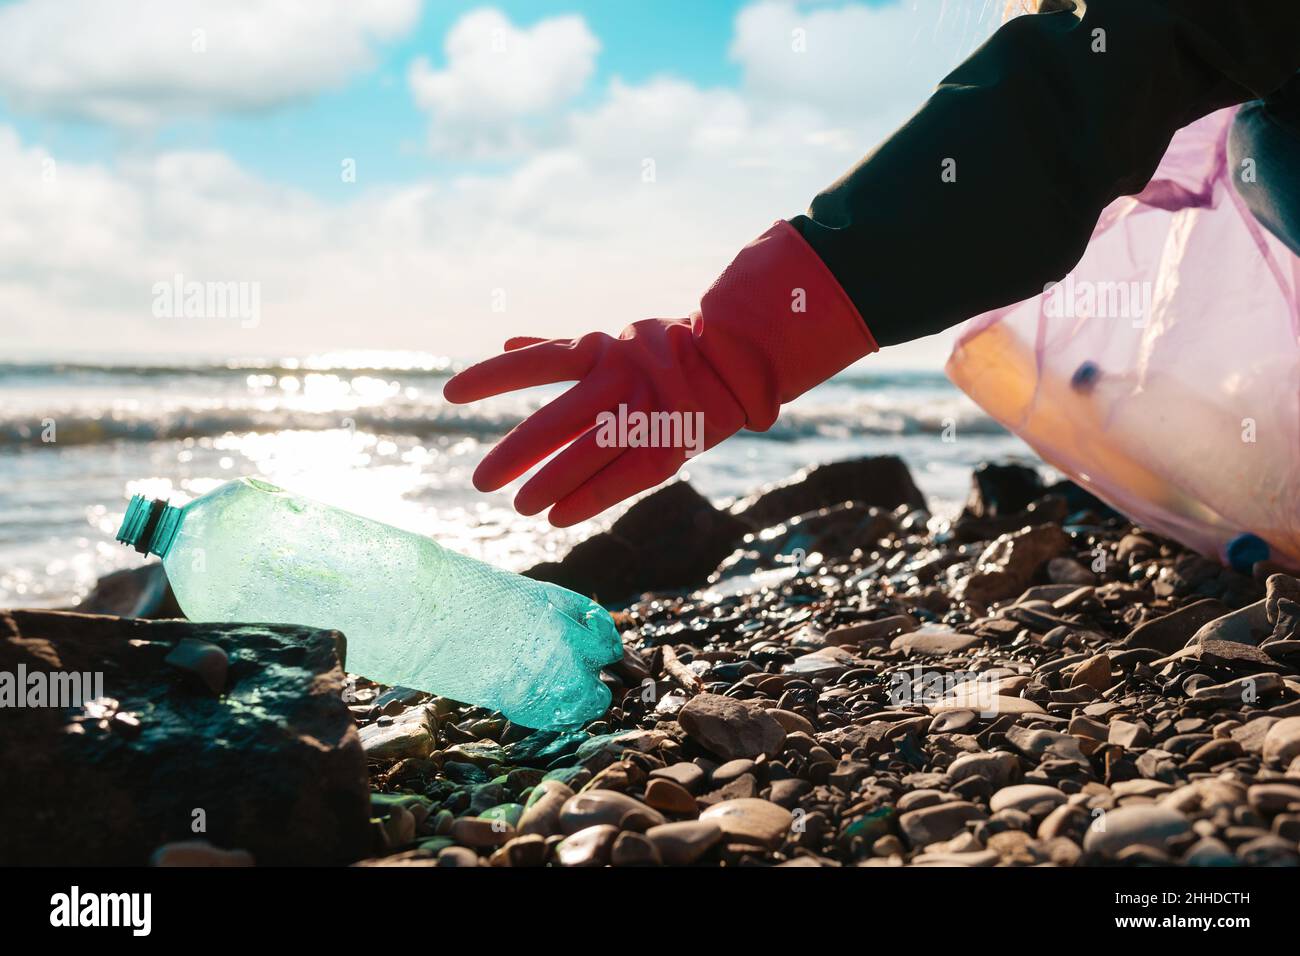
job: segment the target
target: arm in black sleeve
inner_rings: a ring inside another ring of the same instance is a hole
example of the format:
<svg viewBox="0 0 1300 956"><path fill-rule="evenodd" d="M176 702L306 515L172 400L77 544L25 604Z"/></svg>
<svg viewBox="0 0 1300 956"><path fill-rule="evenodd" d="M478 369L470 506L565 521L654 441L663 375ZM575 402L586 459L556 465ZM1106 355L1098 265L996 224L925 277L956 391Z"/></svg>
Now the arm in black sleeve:
<svg viewBox="0 0 1300 956"><path fill-rule="evenodd" d="M790 220L834 273L882 347L929 335L982 312L1024 300L1065 275L1081 259L1101 211L1114 199L1144 189L1178 129L1218 109L1270 94L1300 70L1300 0L1089 0L1083 19L1069 12L1023 16L1009 22L946 79L918 113L847 175L816 197L807 215Z"/></svg>

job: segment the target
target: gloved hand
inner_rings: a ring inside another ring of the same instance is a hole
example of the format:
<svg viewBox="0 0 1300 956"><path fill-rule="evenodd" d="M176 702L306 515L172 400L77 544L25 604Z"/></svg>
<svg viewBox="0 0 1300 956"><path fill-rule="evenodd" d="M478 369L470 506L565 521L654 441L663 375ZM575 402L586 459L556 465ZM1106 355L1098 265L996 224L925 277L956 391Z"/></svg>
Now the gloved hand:
<svg viewBox="0 0 1300 956"><path fill-rule="evenodd" d="M514 500L517 511L530 516L550 507L549 522L562 528L592 517L621 500L668 479L695 453L713 446L742 428L763 432L775 422L781 406L879 347L829 269L789 223L780 221L741 252L701 300L700 310L688 319L651 319L633 323L616 338L595 332L576 339L509 339L505 352L460 372L444 385L444 398L459 405L522 388L567 381L579 383L518 425L489 452L474 473L474 485L482 492L502 487L563 446L569 446L527 481ZM635 424L637 412L656 424L647 435L674 439L669 446L639 444L636 430L611 427L617 418Z"/></svg>

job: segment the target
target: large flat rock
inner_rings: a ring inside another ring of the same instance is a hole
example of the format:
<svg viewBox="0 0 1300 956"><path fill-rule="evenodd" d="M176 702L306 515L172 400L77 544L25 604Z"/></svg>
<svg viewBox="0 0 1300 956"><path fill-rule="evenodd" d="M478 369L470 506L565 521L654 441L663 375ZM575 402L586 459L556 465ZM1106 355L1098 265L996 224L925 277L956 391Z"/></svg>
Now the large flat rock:
<svg viewBox="0 0 1300 956"><path fill-rule="evenodd" d="M6 769L0 799L0 859L11 864L84 865L143 865L162 844L201 839L221 848L249 851L258 864L321 864L353 862L370 851L369 800L364 757L355 725L343 700L343 639L337 632L292 626L244 625L138 620L63 612L18 610L0 613L0 672L46 684L54 674L89 674L82 697L95 694L93 674L102 675L102 698L75 703L47 698L42 705L6 708L0 740L0 765ZM209 666L225 652L227 668Z"/></svg>

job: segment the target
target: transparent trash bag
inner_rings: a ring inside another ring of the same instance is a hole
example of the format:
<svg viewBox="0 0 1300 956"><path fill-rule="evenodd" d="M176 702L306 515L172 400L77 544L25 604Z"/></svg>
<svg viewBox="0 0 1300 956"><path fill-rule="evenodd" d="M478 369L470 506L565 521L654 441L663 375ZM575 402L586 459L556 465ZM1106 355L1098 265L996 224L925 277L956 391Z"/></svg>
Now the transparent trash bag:
<svg viewBox="0 0 1300 956"><path fill-rule="evenodd" d="M1226 143L1235 110L1224 110L1180 131L1146 191L1111 204L1099 221L1086 255L1067 279L1030 300L974 318L963 326L946 367L949 377L990 414L1030 444L1048 462L1135 521L1210 556L1226 559L1228 542L1249 533L1267 542L1272 560L1300 568L1300 260L1256 221L1234 188L1231 177L1246 172L1228 167Z"/></svg>

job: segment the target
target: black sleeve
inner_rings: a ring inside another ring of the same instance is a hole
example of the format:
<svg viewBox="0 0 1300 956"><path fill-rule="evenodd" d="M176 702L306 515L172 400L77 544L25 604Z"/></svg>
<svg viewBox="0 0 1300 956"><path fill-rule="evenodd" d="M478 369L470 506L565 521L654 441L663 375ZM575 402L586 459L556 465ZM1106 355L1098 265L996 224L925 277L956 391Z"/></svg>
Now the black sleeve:
<svg viewBox="0 0 1300 956"><path fill-rule="evenodd" d="M929 335L987 310L1024 300L1065 275L1081 259L1100 213L1112 200L1144 189L1178 129L1218 109L1270 94L1300 70L1300 0L1089 0L1084 17L1064 11L1019 17L1006 24L946 79L918 113L848 174L816 197L807 215L790 220L836 275L882 347Z"/></svg>

